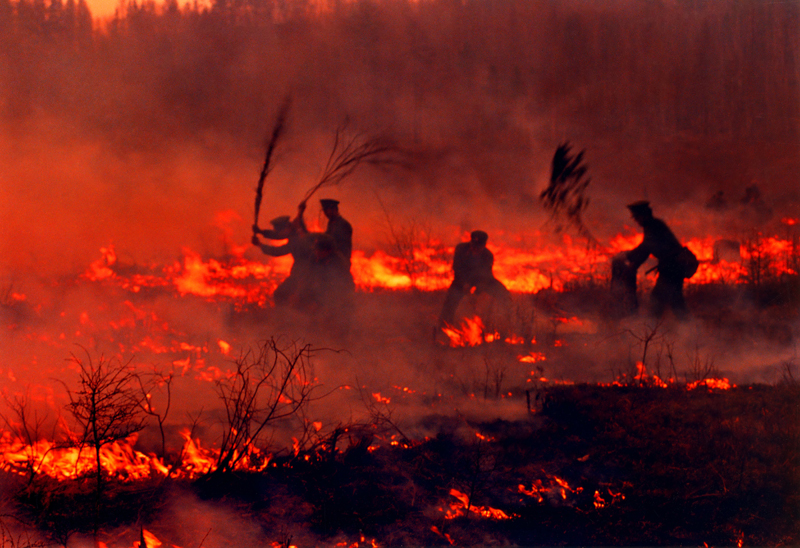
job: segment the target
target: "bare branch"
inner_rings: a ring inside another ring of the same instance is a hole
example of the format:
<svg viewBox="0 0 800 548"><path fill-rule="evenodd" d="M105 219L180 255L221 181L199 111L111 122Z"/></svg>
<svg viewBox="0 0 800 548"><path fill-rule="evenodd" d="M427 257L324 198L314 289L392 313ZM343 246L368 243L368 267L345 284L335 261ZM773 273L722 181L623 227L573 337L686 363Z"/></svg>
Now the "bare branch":
<svg viewBox="0 0 800 548"><path fill-rule="evenodd" d="M307 202L320 188L337 185L354 171L364 161L376 164L391 163L385 155L390 152L396 150L395 146L386 140L378 138L367 139L363 134L346 135L347 121L341 126L337 128L332 149L320 179L305 195L302 202Z"/></svg>
<svg viewBox="0 0 800 548"><path fill-rule="evenodd" d="M167 374L154 370L147 382L141 375L135 377L138 384L142 396L140 402L142 411L147 415L155 418L159 429L161 440L161 453L160 455L163 459L166 455L166 440L164 426L171 407L172 385L175 375L171 372ZM164 387L165 397L164 407L162 413L156 410L152 400L154 390Z"/></svg>
<svg viewBox="0 0 800 548"><path fill-rule="evenodd" d="M137 374L130 368L130 362L124 363L108 360L103 355L95 362L86 350L86 359L81 359L73 354L71 360L79 369L79 387L75 390L66 389L69 401L66 407L79 426L78 439L74 441L79 448L88 445L95 450L98 483L102 476L99 453L101 448L106 444L123 439L144 428L144 419L142 415L142 398L135 386Z"/></svg>
<svg viewBox="0 0 800 548"><path fill-rule="evenodd" d="M42 454L37 456L35 445L42 438L41 431L44 425L48 420L48 413L40 417L36 409L30 410L30 398L26 395L17 395L13 399L3 395L5 401L11 412L13 418L4 414L0 415L7 428L16 438L24 443L26 447L27 459L23 468L27 469L29 486L33 481L40 466L44 461L53 447Z"/></svg>
<svg viewBox="0 0 800 548"><path fill-rule="evenodd" d="M271 160L273 153L278 141L283 134L285 129L285 124L290 104L290 100L288 96L282 104L280 108L269 140L267 144L265 158L260 175L256 190L254 218L254 224L258 226L259 215L263 194L263 188L265 180L272 168L271 164Z"/></svg>
<svg viewBox="0 0 800 548"><path fill-rule="evenodd" d="M312 393L316 387L314 383L310 360L312 354L310 345L299 346L295 342L284 346L273 338L262 344L256 351L250 350L236 361L236 369L232 377L216 381L216 389L226 413L219 453L214 473L230 472L244 459L258 452L271 433L271 425L282 419L301 414L301 410L311 401Z"/></svg>

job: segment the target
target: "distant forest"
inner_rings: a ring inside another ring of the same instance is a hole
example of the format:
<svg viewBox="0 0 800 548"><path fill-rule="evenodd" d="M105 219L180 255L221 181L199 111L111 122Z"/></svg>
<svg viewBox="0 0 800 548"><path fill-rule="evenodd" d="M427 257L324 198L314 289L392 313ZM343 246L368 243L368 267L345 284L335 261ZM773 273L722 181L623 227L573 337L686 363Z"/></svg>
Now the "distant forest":
<svg viewBox="0 0 800 548"><path fill-rule="evenodd" d="M306 0L215 0L209 7L195 4L130 2L108 21L95 22L84 0L0 0L0 118L6 128L23 127L30 119L52 117L71 124L81 133L101 135L132 145L213 133L261 143L267 123L286 94L302 100L307 124L333 124L345 113L366 125L389 127L400 134L479 135L517 110L542 119L588 127L597 132L635 133L645 127L653 136L678 133L736 139L797 140L800 136L800 2L672 0L601 2L538 0L335 0L323 8Z"/></svg>

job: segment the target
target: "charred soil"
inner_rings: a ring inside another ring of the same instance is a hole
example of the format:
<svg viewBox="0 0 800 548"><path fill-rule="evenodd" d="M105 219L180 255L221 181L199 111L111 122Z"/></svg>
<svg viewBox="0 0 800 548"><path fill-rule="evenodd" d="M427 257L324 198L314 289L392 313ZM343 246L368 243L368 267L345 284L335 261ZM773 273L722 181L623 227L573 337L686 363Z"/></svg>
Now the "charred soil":
<svg viewBox="0 0 800 548"><path fill-rule="evenodd" d="M539 409L524 420L477 423L458 417L430 416L423 419L439 433L422 440L385 444L366 429L342 432L330 445L278 459L262 473L232 473L193 481L173 482L172 491L190 491L202 499L233 505L260 525L267 535L303 530L312 531L323 543L341 537L373 539L380 546L413 545L703 545L781 545L797 543L800 519L800 428L796 419L800 410L800 388L789 381L774 386L750 385L726 390L578 385L548 388ZM86 509L94 505L77 485L42 483L30 485L17 498L19 512L57 538L68 537L70 532L87 532ZM165 485L140 487L138 508L131 486L123 487L110 480L102 497L115 508L98 514L100 529L126 521L158 520L159 498L169 498Z"/></svg>

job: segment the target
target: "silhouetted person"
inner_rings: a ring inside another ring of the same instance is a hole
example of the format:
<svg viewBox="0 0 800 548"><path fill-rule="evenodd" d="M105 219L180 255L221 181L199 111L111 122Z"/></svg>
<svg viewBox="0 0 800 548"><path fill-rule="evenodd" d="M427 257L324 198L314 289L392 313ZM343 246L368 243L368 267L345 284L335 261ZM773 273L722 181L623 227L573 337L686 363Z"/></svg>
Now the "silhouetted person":
<svg viewBox="0 0 800 548"><path fill-rule="evenodd" d="M355 289L354 279L350 271L350 265L338 249L333 238L326 234L321 234L315 239L311 264L311 276L310 295L312 303L316 307L339 313L344 321Z"/></svg>
<svg viewBox="0 0 800 548"><path fill-rule="evenodd" d="M724 195L724 191L720 190L713 194L706 204L706 208L717 211L723 211L728 209L729 205L727 200Z"/></svg>
<svg viewBox="0 0 800 548"><path fill-rule="evenodd" d="M304 230L305 226L297 222L297 218L293 221L287 216L276 217L271 222L273 229L260 230L258 226L253 226L254 235L251 242L260 248L263 253L274 257L292 255L293 263L288 277L274 290L273 299L276 304L283 305L306 306L311 298L314 254L314 242L317 236ZM288 240L285 244L278 246L264 244L259 240L258 235L275 240Z"/></svg>
<svg viewBox="0 0 800 548"><path fill-rule="evenodd" d="M629 267L635 272L652 254L658 261L658 277L651 295L653 314L660 317L670 308L678 318L684 318L688 312L683 293L683 285L687 270L681 261L684 248L663 220L654 217L648 201L638 201L627 206L635 222L643 228L644 236L643 241L635 248L624 253Z"/></svg>
<svg viewBox="0 0 800 548"><path fill-rule="evenodd" d="M754 184L745 189L742 199L740 200L739 221L756 226L759 226L767 222L773 217L773 213L772 209L763 198L762 193L758 185Z"/></svg>
<svg viewBox="0 0 800 548"><path fill-rule="evenodd" d="M477 230L471 233L470 241L458 244L455 249L453 263L454 278L447 291L439 320L439 329L446 324L452 325L459 304L463 297L472 293L486 293L492 296L496 302L501 302L505 308L510 304L511 297L506 287L493 276L493 267L494 255L485 247L489 236L485 231Z"/></svg>
<svg viewBox="0 0 800 548"><path fill-rule="evenodd" d="M351 224L339 214L339 201L330 199L320 199L323 212L328 221L325 233L333 238L337 249L347 261L348 265L350 264L352 251L352 238L353 230Z"/></svg>
<svg viewBox="0 0 800 548"><path fill-rule="evenodd" d="M637 286L637 274L638 266L634 267L628 260L628 253L623 251L613 257L611 263L611 270L612 270L610 287L612 299L608 311L612 316L619 317L630 315L638 309Z"/></svg>
<svg viewBox="0 0 800 548"><path fill-rule="evenodd" d="M329 235L333 240L337 249L346 260L349 267L352 251L352 236L353 230L351 224L340 215L338 207L339 203L337 200L327 199L321 199L320 203L324 214L328 220L324 234ZM306 202L304 201L298 205L298 215L295 221L299 224L306 230L303 215L306 208Z"/></svg>

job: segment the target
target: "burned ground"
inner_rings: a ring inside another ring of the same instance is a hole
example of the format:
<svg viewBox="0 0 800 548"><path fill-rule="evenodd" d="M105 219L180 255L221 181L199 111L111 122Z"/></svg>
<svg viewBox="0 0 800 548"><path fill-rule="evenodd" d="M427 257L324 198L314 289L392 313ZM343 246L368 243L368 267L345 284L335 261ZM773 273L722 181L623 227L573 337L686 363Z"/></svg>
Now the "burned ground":
<svg viewBox="0 0 800 548"><path fill-rule="evenodd" d="M103 511L88 519L96 500L91 476L57 481L39 473L27 487L16 474L5 474L4 491L13 503L7 508L41 538L79 546L97 526L105 543L123 546L142 528L177 546L293 544L404 545L676 545L793 544L797 539L799 431L795 418L800 404L796 362L789 358L771 365L743 352L753 344L788 350L796 339L796 302L783 301L767 307L741 286L732 300L718 301L719 287L697 287L687 294L694 313L690 329L718 341L688 355L697 339L688 338L677 323L652 324L645 317L601 322L601 308L586 306L590 286L580 290L514 297L518 306L530 306L537 320L526 324L537 341L518 345L500 341L456 348L432 341L430 328L443 294L400 292L359 293L358 320L347 334L319 338L320 324L306 324L306 336L317 334L320 345L315 375L331 394L314 403L303 420L275 423L268 468L256 470L259 460L250 460L250 469L167 478L158 475L127 482L124 469L109 477L101 497ZM196 309L217 309L226 335L299 329L301 314L276 315L271 308L231 311L207 301ZM177 378L174 395L179 402L203 399L205 418L194 424L194 435L210 449L220 431L209 390L195 377ZM179 429L190 424L174 413L167 430L168 450L165 461L178 462ZM158 454L153 424L139 436L136 448ZM655 334L644 369L634 365L642 356L641 335ZM193 515L213 515L208 527L182 521ZM551 319L547 311L581 319L581 325ZM309 437L308 422L324 416L326 423ZM519 358L539 352L547 359L521 363ZM136 295L133 306L140 307L154 295ZM754 328L741 332L747 317ZM731 353L710 354L728 345ZM770 325L752 318L770 318Z"/></svg>

